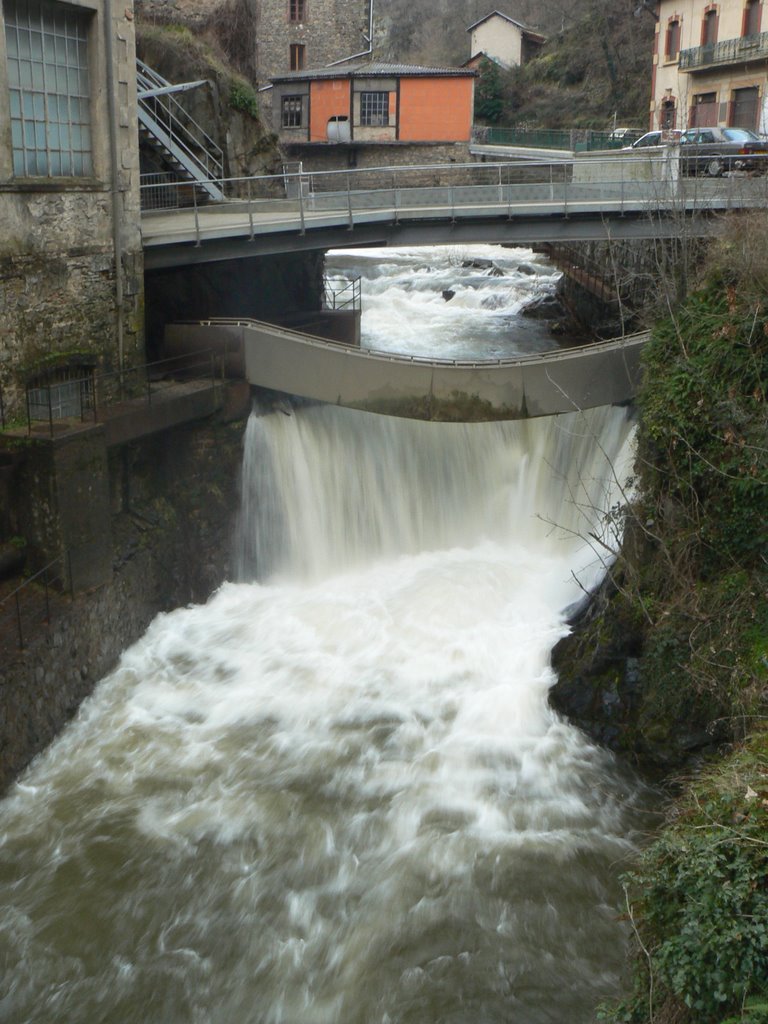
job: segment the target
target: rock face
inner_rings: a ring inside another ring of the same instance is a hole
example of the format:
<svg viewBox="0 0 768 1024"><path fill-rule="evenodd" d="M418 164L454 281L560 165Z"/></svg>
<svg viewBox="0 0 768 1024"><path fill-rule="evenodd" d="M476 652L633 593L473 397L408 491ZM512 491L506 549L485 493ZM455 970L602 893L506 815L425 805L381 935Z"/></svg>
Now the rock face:
<svg viewBox="0 0 768 1024"><path fill-rule="evenodd" d="M137 56L173 84L203 79L206 84L182 94L180 101L187 112L221 146L225 156L225 176L232 177L278 173L281 169L281 157L277 148L276 139L269 126L269 116L262 116L257 96L251 85L231 65L226 65L208 43L182 28L173 30L163 25L140 23L137 27Z"/></svg>

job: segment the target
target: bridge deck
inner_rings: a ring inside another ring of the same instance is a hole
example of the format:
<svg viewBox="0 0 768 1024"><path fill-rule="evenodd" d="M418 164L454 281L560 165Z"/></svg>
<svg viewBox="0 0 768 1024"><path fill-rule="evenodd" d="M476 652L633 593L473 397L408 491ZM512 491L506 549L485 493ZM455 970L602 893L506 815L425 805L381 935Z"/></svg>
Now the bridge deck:
<svg viewBox="0 0 768 1024"><path fill-rule="evenodd" d="M704 234L713 231L712 212L766 205L766 178L741 176L715 179L681 178L669 161L607 158L583 162L452 165L299 175L293 185L285 178L239 179L231 186L235 197L223 203L144 213L142 220L146 267L151 269L275 252L354 245L495 242L530 244L547 241L680 235L683 217L689 232Z"/></svg>

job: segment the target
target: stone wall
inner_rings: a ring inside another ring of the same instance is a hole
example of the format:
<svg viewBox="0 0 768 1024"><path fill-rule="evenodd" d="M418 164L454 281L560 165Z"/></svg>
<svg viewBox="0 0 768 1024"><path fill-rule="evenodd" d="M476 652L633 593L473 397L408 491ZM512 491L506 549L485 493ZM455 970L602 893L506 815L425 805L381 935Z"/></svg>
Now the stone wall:
<svg viewBox="0 0 768 1024"><path fill-rule="evenodd" d="M0 384L8 416L18 415L23 406L24 386L42 372L60 365L70 366L85 354L107 369L143 361L142 253L139 220L139 177L134 36L132 4L121 5L110 26L105 26L106 10L102 0L83 6L83 18L89 19L87 67L92 89L90 113L92 171L80 177L25 177L14 170L6 37L0 13L0 224ZM112 89L107 88L109 64L115 68ZM114 125L108 99L111 90L114 97ZM112 166L113 141L118 163Z"/></svg>
<svg viewBox="0 0 768 1024"><path fill-rule="evenodd" d="M424 172L421 181L415 171L409 177L409 184L435 185L446 183L462 184L470 181L470 171L463 175L451 167L455 164L469 164L472 160L467 143L457 142L439 143L303 144L293 144L285 148L293 160L300 160L304 171L342 171L347 169L376 168L441 164L446 164L445 175L437 174L434 169ZM382 175L380 179L366 176L364 183L357 187L388 187L391 183L391 178ZM316 186L320 191L335 187L333 180L326 182L317 181Z"/></svg>
<svg viewBox="0 0 768 1024"><path fill-rule="evenodd" d="M109 513L104 523L111 538L111 576L106 584L72 598L55 589L49 594L50 626L42 624L46 614L42 587L27 587L21 609L26 649L19 650L15 610L6 606L0 618L0 790L4 789L32 758L51 741L94 688L96 682L114 667L123 649L139 639L156 613L205 599L233 570L231 554L237 512L243 421L226 422L220 419L155 435L152 439L111 450L109 462Z"/></svg>
<svg viewBox="0 0 768 1024"><path fill-rule="evenodd" d="M368 0L304 0L305 18L300 22L289 20L289 0L261 0L260 7L257 59L259 84L266 84L271 77L291 71L289 53L291 44L304 45L305 68L319 68L362 52L369 48L366 40L369 24L369 11Z"/></svg>

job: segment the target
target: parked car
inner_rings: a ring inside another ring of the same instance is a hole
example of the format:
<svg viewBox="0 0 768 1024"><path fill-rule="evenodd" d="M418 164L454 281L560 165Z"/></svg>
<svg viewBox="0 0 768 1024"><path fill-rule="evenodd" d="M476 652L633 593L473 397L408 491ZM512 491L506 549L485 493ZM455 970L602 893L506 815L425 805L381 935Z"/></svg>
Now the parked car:
<svg viewBox="0 0 768 1024"><path fill-rule="evenodd" d="M610 132L608 137L610 141L615 142L622 141L620 142L630 143L640 135L642 130L628 127L616 127Z"/></svg>
<svg viewBox="0 0 768 1024"><path fill-rule="evenodd" d="M655 130L646 133L636 140L629 146L623 148L634 149L638 149L663 145L678 142L682 133L680 130L666 130L663 132L659 130Z"/></svg>
<svg viewBox="0 0 768 1024"><path fill-rule="evenodd" d="M680 138L681 156L681 169L688 174L706 174L715 178L727 171L738 170L757 171L766 169L768 158L768 143L751 130L733 127L723 127L691 128L683 133Z"/></svg>

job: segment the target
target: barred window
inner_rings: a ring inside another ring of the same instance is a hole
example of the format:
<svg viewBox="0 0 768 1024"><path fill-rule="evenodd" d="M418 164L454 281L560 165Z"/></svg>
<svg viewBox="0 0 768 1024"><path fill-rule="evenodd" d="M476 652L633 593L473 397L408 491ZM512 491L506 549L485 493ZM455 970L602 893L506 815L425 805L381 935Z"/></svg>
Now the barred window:
<svg viewBox="0 0 768 1024"><path fill-rule="evenodd" d="M302 111L303 109L302 96L286 96L282 98L282 119L281 123L283 128L293 128L302 126Z"/></svg>
<svg viewBox="0 0 768 1024"><path fill-rule="evenodd" d="M360 123L364 126L387 126L389 122L389 92L361 92Z"/></svg>
<svg viewBox="0 0 768 1024"><path fill-rule="evenodd" d="M87 39L89 14L50 0L4 0L14 175L20 176L83 176L92 174L90 91Z"/></svg>

